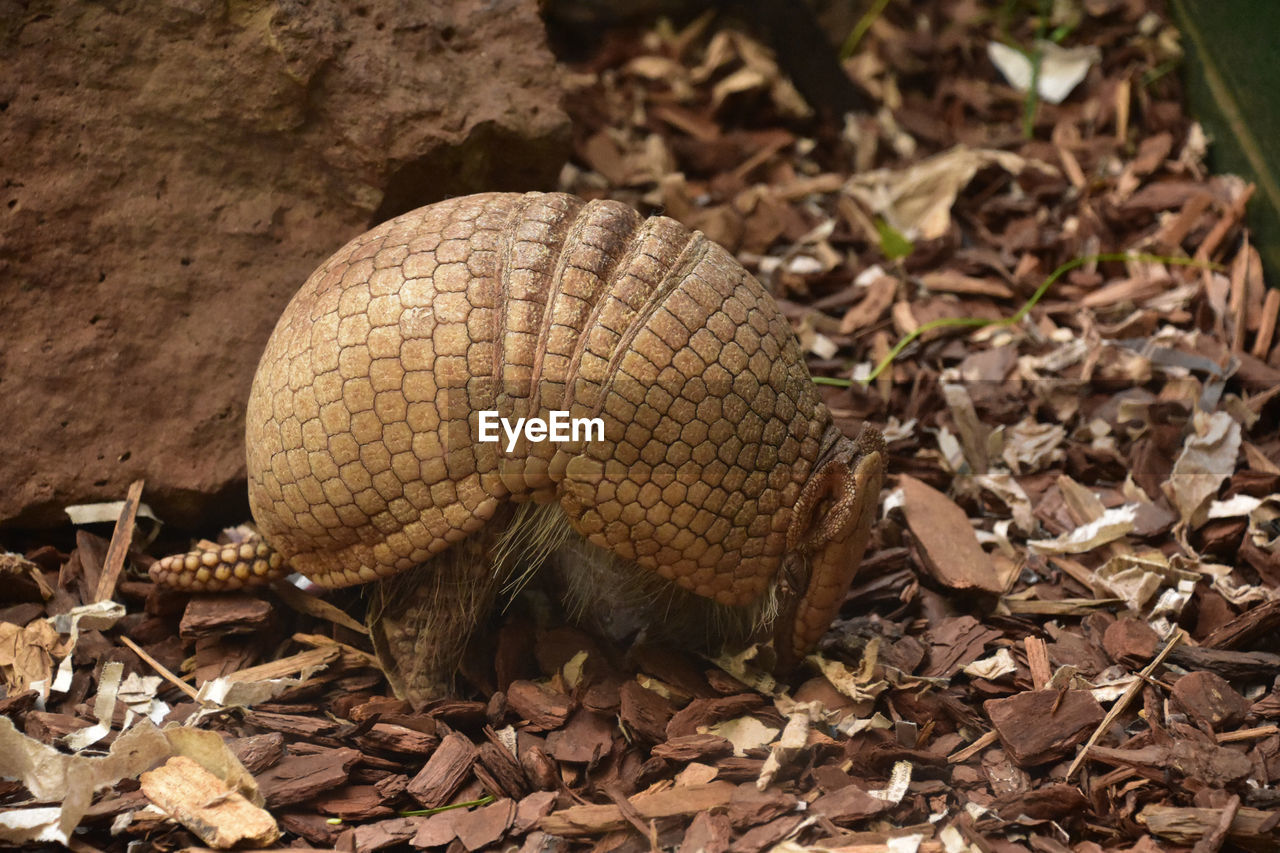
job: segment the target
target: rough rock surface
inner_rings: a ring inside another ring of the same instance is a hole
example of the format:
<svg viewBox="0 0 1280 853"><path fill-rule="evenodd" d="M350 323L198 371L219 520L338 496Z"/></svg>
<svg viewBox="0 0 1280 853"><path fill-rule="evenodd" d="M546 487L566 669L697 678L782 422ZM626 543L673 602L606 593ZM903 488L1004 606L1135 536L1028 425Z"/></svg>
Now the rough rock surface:
<svg viewBox="0 0 1280 853"><path fill-rule="evenodd" d="M0 523L58 523L65 502L120 498L131 479L147 478L146 498L169 522L190 523L218 493L243 501L243 411L258 356L284 304L320 260L375 222L448 196L486 189L550 189L567 152L568 132L556 71L533 0L460 0L347 6L339 1L219 3L210 0L171 0L165 3L42 2L0 16L0 162L4 163L0 235L0 397L5 403L5 481L0 493Z"/></svg>

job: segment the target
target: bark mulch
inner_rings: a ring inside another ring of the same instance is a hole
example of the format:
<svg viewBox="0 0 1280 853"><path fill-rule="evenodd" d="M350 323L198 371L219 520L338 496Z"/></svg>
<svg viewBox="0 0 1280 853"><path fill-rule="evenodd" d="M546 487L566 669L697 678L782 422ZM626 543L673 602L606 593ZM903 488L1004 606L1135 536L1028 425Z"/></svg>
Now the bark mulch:
<svg viewBox="0 0 1280 853"><path fill-rule="evenodd" d="M82 529L70 554L49 546L1 557L0 839L69 839L74 850L288 844L327 849L794 851L1280 850L1280 338L1280 291L1268 289L1242 217L1252 186L1205 170L1206 139L1179 103L1177 38L1158 8L1136 0L1089 0L1064 27L1066 46L1086 46L1041 71L1071 90L1061 103L1028 103L987 58L993 39L1031 48L1037 23L1025 12L1002 16L968 0L889 6L844 65L874 108L836 125L819 120L756 41L712 18L615 34L567 74L578 154L562 176L563 189L671 214L725 244L773 291L794 323L832 411L850 433L870 421L888 436L891 473L871 546L837 623L794 679L775 684L745 655L713 661L641 644L626 649L519 605L502 618L452 698L416 711L388 695L357 620L359 598L326 601L298 589L191 599L152 588L136 486L101 537Z"/></svg>

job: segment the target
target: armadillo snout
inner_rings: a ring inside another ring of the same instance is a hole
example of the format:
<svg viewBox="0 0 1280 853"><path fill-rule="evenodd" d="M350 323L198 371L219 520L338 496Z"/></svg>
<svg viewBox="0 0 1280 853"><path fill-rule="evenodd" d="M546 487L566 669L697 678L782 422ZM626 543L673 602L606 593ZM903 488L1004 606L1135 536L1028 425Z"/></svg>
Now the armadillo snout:
<svg viewBox="0 0 1280 853"><path fill-rule="evenodd" d="M855 443L840 435L827 462L820 463L800 494L788 535L788 559L779 580L781 603L780 614L774 630L780 668L785 670L817 643L838 612L865 551L875 516L885 468L885 444L880 432L867 428Z"/></svg>

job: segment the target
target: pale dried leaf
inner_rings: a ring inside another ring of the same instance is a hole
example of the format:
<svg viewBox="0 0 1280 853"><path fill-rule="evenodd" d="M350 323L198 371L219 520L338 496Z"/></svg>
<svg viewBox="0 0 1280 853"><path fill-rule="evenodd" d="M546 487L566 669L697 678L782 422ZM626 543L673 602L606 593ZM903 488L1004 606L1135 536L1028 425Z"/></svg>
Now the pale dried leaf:
<svg viewBox="0 0 1280 853"><path fill-rule="evenodd" d="M97 722L91 726L69 733L63 740L72 750L77 752L101 740L110 733L115 707L123 673L123 664L119 661L107 661L102 666L93 708L94 716ZM134 713L127 709L122 728L128 728L132 722Z"/></svg>
<svg viewBox="0 0 1280 853"><path fill-rule="evenodd" d="M165 682L160 676L142 676L132 671L121 683L118 698L135 713L146 717L158 724L167 716L171 709L167 703L157 697L157 692Z"/></svg>
<svg viewBox="0 0 1280 853"><path fill-rule="evenodd" d="M1015 474L1033 473L1045 469L1064 458L1063 443L1066 437L1066 431L1061 425L1053 423L1042 423L1026 418L1005 431L1004 445L1001 457Z"/></svg>
<svg viewBox="0 0 1280 853"><path fill-rule="evenodd" d="M1197 411L1193 418L1194 432L1189 435L1164 487L1167 494L1181 516L1181 523L1185 526L1196 527L1204 521L1209 502L1227 478L1233 473L1241 441L1240 425L1224 412L1206 413Z"/></svg>
<svg viewBox="0 0 1280 853"><path fill-rule="evenodd" d="M1009 472L999 471L973 477L974 483L994 495L1009 507L1013 522L1022 534L1031 534L1035 529L1037 524L1029 497L1020 484Z"/></svg>
<svg viewBox="0 0 1280 853"><path fill-rule="evenodd" d="M1275 553L1280 550L1280 495L1274 494L1262 500L1259 504L1249 515L1249 535L1254 545L1260 548L1269 550Z"/></svg>
<svg viewBox="0 0 1280 853"><path fill-rule="evenodd" d="M869 711L876 697L890 686L887 681L869 681L851 670L841 662L828 659L820 655L810 655L807 659L816 665L828 681L842 694L859 703L865 703L865 709Z"/></svg>
<svg viewBox="0 0 1280 853"><path fill-rule="evenodd" d="M97 503L70 505L64 507L64 511L73 525L85 525L99 523L114 523L119 517L125 505L126 501L110 501ZM137 516L159 522L152 509L146 503L139 503L136 512Z"/></svg>
<svg viewBox="0 0 1280 853"><path fill-rule="evenodd" d="M1046 554L1067 554L1084 553L1114 541L1133 531L1137 506L1129 504L1119 507L1109 509L1098 519L1052 539L1030 540L1027 544L1039 553Z"/></svg>
<svg viewBox="0 0 1280 853"><path fill-rule="evenodd" d="M941 387L953 420L957 429L961 446L970 471L979 474L987 473L988 467L987 443L991 431L978 416L966 387L957 383L943 382Z"/></svg>
<svg viewBox="0 0 1280 853"><path fill-rule="evenodd" d="M1094 572L1094 584L1100 591L1122 599L1130 610L1141 613L1153 598L1164 589L1176 588L1184 582L1194 583L1198 578L1198 574L1175 568L1160 552L1147 552L1140 554L1123 554L1114 556Z"/></svg>
<svg viewBox="0 0 1280 853"><path fill-rule="evenodd" d="M53 628L47 620L35 620L24 628L10 623L0 623L0 670L6 689L10 695L22 692L34 685L43 684L46 692L52 679L54 659L68 655L69 645Z"/></svg>
<svg viewBox="0 0 1280 853"><path fill-rule="evenodd" d="M1009 152L986 149L974 149L961 145L900 170L881 169L853 176L844 188L847 192L909 239L931 240L942 236L950 227L950 210L960 189L967 185L980 168L994 164L1016 175L1028 166L1057 175L1057 169L1045 163L1030 161Z"/></svg>
<svg viewBox="0 0 1280 853"><path fill-rule="evenodd" d="M239 681L229 676L223 676L206 681L202 684L197 694L198 701L221 707L251 707L256 704L268 701L286 691L298 687L304 679L290 678L281 678L247 681Z"/></svg>
<svg viewBox="0 0 1280 853"><path fill-rule="evenodd" d="M970 676L993 680L1017 671L1017 667L1009 648L1000 648L993 655L973 662L963 667L962 671Z"/></svg>
<svg viewBox="0 0 1280 853"><path fill-rule="evenodd" d="M744 755L746 750L769 745L778 735L781 730L766 725L753 716L744 716L705 727L708 733L717 735L728 740L733 744L734 754L740 757Z"/></svg>
<svg viewBox="0 0 1280 853"><path fill-rule="evenodd" d="M1085 77L1091 67L1101 61L1101 51L1095 46L1064 48L1051 41L1037 40L1036 47L1041 53L1040 72L1035 84L1040 98L1050 103L1060 104ZM997 42L989 42L988 55L992 62L1011 85L1020 92L1028 92L1032 84L1033 70L1031 59L1019 49Z"/></svg>
<svg viewBox="0 0 1280 853"><path fill-rule="evenodd" d="M1211 502L1206 514L1206 519L1219 519L1250 516L1261 504L1263 500L1244 494L1239 494L1222 501L1215 500Z"/></svg>
<svg viewBox="0 0 1280 853"><path fill-rule="evenodd" d="M117 737L106 756L89 757L62 753L19 732L7 716L0 716L0 777L19 780L37 801L61 803L55 823L45 808L37 814L23 814L28 810L0 811L0 838L15 841L32 841L38 838L54 838L64 845L88 807L95 791L137 775L170 755L171 749L164 735L148 721L143 721Z"/></svg>

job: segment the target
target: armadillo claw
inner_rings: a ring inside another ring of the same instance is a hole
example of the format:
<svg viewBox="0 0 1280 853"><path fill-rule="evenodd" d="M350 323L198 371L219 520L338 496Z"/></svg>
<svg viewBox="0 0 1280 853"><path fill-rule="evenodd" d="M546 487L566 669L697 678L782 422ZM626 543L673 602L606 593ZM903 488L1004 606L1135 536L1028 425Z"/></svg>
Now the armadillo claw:
<svg viewBox="0 0 1280 853"><path fill-rule="evenodd" d="M290 570L283 556L259 537L237 544L230 544L195 550L182 554L168 556L154 563L150 569L150 577L161 585L189 591L229 591L265 585L288 574Z"/></svg>

